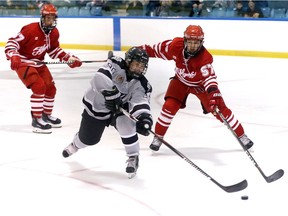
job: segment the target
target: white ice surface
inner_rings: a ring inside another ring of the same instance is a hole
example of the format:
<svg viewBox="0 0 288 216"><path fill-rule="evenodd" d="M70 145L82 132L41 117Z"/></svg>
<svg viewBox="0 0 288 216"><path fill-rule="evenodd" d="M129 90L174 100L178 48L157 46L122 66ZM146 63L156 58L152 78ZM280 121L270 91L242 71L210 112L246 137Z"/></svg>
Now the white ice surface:
<svg viewBox="0 0 288 216"><path fill-rule="evenodd" d="M81 150L69 158L62 158L61 152L72 140L79 127L83 107L81 101L84 92L88 86L90 79L101 63L85 64L79 69L71 69L65 65L49 65L58 89L56 97L54 115L62 119L64 126L60 129L53 129L53 133L49 135L32 134L29 99L31 92L27 90L17 77L15 72L10 70L2 48L0 55L0 136L1 140L0 161L0 216L44 216L59 215L72 216L76 215L89 216L99 215L104 216L120 215L127 216L212 216L238 216L267 215L288 216L288 185L286 173L281 179L272 183L267 183L228 129L210 115L203 115L199 101L190 95L187 104L187 108L178 112L164 139L181 152L218 182L224 185L231 185L247 179L248 183L247 189L234 193L226 193L207 178L165 146L161 147L161 152L152 154L148 147L153 137L140 137L141 146L140 165L137 176L133 179L128 179L125 170L126 155L117 132L111 127L107 128L100 142L95 146ZM280 168L287 172L288 160L287 152L288 128L287 69L288 63L287 59L270 59L214 56L214 68L218 76L221 91L227 104L242 123L247 134L255 143L252 155L265 174L270 175ZM159 114L169 79L173 75L174 63L157 59L151 59L147 76L153 87L151 105L155 123ZM75 54L83 60L91 60L106 59L107 51L85 51L73 50ZM241 200L241 195L248 195L249 199L245 201ZM123 57L123 52L114 52Z"/></svg>

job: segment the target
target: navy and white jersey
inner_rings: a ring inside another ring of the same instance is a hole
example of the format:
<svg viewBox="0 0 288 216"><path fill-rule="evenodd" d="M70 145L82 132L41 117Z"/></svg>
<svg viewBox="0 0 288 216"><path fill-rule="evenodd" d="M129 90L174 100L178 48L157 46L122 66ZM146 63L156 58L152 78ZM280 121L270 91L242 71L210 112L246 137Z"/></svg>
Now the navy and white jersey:
<svg viewBox="0 0 288 216"><path fill-rule="evenodd" d="M123 108L127 108L127 111L136 117L145 112L150 114L150 95L152 91L152 88L147 79L143 75L141 78L137 79L128 80L126 76L126 68L127 68L125 60L120 57L114 56L107 60L106 64L99 68L90 82L90 86L87 90L83 98L84 107L88 114L99 120L103 120L107 119L111 117L111 113L105 106L105 100L102 94L102 90L112 90L113 86L116 86L120 93L122 98L123 104Z"/></svg>

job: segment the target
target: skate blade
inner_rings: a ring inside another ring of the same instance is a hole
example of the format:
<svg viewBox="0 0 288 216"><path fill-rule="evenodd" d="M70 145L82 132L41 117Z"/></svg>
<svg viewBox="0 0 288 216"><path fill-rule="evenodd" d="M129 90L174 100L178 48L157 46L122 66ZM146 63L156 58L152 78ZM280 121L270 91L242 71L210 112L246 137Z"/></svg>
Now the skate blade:
<svg viewBox="0 0 288 216"><path fill-rule="evenodd" d="M52 132L52 130L50 129L42 130L44 129L37 128L33 128L32 132L34 133L43 134L51 134Z"/></svg>
<svg viewBox="0 0 288 216"><path fill-rule="evenodd" d="M63 126L61 124L55 125L54 125L50 123L48 124L50 124L52 128L61 128Z"/></svg>
<svg viewBox="0 0 288 216"><path fill-rule="evenodd" d="M134 173L128 173L128 178L131 179L135 177L136 176L136 172Z"/></svg>

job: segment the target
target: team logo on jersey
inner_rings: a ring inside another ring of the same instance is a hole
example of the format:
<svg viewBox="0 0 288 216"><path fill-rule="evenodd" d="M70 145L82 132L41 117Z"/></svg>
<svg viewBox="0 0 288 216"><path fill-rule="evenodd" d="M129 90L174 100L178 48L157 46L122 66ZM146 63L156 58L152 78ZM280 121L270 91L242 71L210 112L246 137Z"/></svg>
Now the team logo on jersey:
<svg viewBox="0 0 288 216"><path fill-rule="evenodd" d="M191 79L196 76L196 72L194 71L190 72L186 72L186 71L185 69L181 69L176 67L175 70L176 73L180 76L184 78L189 78Z"/></svg>
<svg viewBox="0 0 288 216"><path fill-rule="evenodd" d="M115 78L115 82L118 83L123 83L124 79L125 78L121 75L117 75Z"/></svg>
<svg viewBox="0 0 288 216"><path fill-rule="evenodd" d="M33 56L41 55L43 53L47 50L48 50L48 46L46 43L45 45L38 47L35 48L32 53Z"/></svg>

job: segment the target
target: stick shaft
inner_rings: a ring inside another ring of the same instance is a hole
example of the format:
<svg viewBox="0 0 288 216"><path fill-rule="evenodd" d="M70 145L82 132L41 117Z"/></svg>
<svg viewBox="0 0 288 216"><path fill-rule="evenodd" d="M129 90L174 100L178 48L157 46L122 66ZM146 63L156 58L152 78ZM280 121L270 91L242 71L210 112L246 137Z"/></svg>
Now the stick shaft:
<svg viewBox="0 0 288 216"><path fill-rule="evenodd" d="M269 183L274 181L282 177L284 173L284 171L280 169L273 174L269 176L266 176L256 161L250 153L248 149L246 149L246 148L240 139L234 131L232 127L231 127L229 123L223 115L219 110L220 109L216 108L215 111L217 115L219 115L222 120L227 127L236 139L243 149L244 151L253 163L260 173L265 180Z"/></svg>
<svg viewBox="0 0 288 216"><path fill-rule="evenodd" d="M234 192L242 190L246 188L248 184L246 180L244 180L234 185L228 186L224 186L214 179L208 174L199 167L188 158L182 153L178 150L176 149L162 138L157 135L154 131L150 130L149 131L149 132L156 136L159 140L171 150L183 159L197 170L203 175L205 176L214 183L222 189L227 192ZM124 109L120 107L120 111L129 118L133 121L137 122L139 120L136 118Z"/></svg>
<svg viewBox="0 0 288 216"><path fill-rule="evenodd" d="M50 61L52 62L38 62L35 64L39 65L46 64L44 65L51 64L69 64L74 63L70 61L64 62L58 61L60 62L54 61ZM108 60L91 60L87 61L80 61L83 63L98 63L105 62Z"/></svg>

